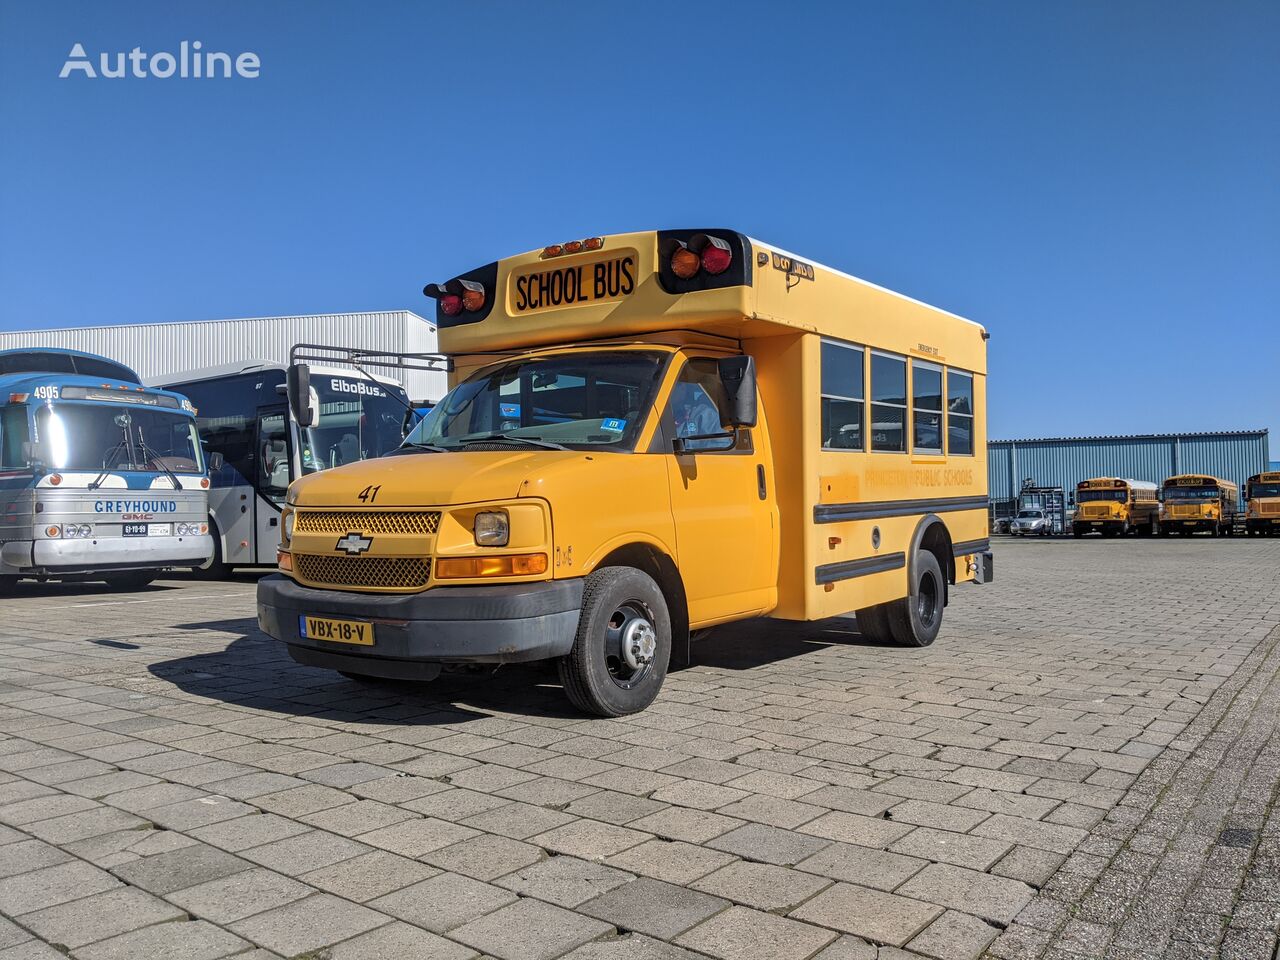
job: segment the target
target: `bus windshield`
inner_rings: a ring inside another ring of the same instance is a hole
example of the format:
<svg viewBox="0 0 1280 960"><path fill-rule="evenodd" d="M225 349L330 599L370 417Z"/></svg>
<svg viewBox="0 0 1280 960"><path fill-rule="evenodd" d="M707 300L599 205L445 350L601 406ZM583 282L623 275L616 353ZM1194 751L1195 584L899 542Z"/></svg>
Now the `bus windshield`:
<svg viewBox="0 0 1280 960"><path fill-rule="evenodd" d="M302 467L305 474L358 461L382 456L397 448L403 439L407 400L400 386L360 379L317 375L312 378L311 384L318 400L316 423L303 431Z"/></svg>
<svg viewBox="0 0 1280 960"><path fill-rule="evenodd" d="M99 404L54 403L41 406L35 416L35 437L40 457L48 469L91 471L111 470L148 472L157 471L191 474L204 474L204 462L194 419L189 416L157 409Z"/></svg>
<svg viewBox="0 0 1280 960"><path fill-rule="evenodd" d="M665 353L642 351L594 351L514 360L481 371L452 389L408 436L406 444L424 444L456 450L493 437L549 442L575 449L611 448L617 450L632 450L667 362Z"/></svg>
<svg viewBox="0 0 1280 960"><path fill-rule="evenodd" d="M1219 490L1215 487L1189 487L1175 486L1165 488L1163 497L1167 500L1205 500L1216 499L1219 495Z"/></svg>
<svg viewBox="0 0 1280 960"><path fill-rule="evenodd" d="M1127 489L1082 489L1077 491L1077 501L1082 503L1093 501L1112 501L1125 502L1127 498Z"/></svg>
<svg viewBox="0 0 1280 960"><path fill-rule="evenodd" d="M1267 483L1255 482L1250 485L1250 489L1249 493L1251 498L1280 497L1280 482L1271 482Z"/></svg>

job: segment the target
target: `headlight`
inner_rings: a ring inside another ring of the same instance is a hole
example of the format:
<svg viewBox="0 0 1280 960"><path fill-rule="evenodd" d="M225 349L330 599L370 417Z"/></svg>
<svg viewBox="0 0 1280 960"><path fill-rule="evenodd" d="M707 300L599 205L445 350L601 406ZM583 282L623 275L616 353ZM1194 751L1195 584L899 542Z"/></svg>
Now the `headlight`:
<svg viewBox="0 0 1280 960"><path fill-rule="evenodd" d="M284 543L290 543L294 532L296 517L295 512L289 511L284 515L282 524L283 536Z"/></svg>
<svg viewBox="0 0 1280 960"><path fill-rule="evenodd" d="M506 546L509 541L509 519L506 512L483 512L476 515L473 528L476 544L480 546Z"/></svg>

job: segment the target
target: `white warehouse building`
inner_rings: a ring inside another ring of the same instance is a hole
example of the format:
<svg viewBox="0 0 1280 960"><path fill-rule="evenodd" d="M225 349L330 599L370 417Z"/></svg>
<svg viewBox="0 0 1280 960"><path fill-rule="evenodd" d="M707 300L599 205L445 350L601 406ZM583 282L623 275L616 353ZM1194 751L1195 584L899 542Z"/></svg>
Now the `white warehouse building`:
<svg viewBox="0 0 1280 960"><path fill-rule="evenodd" d="M147 383L170 374L219 365L260 361L288 363L290 347L299 342L395 353L434 353L438 350L435 324L408 310L78 327L0 333L0 350L31 348L69 348L99 354L131 366ZM438 401L447 389L445 373L370 367L368 372L399 379L414 404Z"/></svg>

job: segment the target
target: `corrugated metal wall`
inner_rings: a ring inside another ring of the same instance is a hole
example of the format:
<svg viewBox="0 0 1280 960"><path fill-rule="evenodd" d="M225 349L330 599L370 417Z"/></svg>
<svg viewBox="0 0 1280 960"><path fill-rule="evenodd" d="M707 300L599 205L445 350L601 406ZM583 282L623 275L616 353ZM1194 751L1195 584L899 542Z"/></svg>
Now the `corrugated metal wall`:
<svg viewBox="0 0 1280 960"><path fill-rule="evenodd" d="M1241 484L1251 475L1265 469L1269 459L1268 433L1264 430L1215 433L1195 433L1122 437L1095 437L988 441L991 498L997 502L1015 498L1024 480L1029 478L1038 486L1060 486L1071 493L1079 481L1093 477L1110 476L1158 482L1180 473L1206 473Z"/></svg>
<svg viewBox="0 0 1280 960"><path fill-rule="evenodd" d="M103 355L130 365L145 379L226 363L260 360L286 363L290 347L300 341L396 352L431 353L438 350L435 326L411 311L372 312L90 327L18 332L0 332L0 350L30 347L57 347L82 350ZM400 378L413 401L438 400L447 388L445 374L370 368L370 372Z"/></svg>

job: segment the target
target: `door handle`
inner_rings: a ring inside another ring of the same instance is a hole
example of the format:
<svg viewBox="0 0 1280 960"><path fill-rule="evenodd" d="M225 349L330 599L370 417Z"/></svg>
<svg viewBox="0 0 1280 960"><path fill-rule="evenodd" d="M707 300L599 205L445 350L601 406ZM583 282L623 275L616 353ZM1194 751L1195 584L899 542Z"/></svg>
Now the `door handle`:
<svg viewBox="0 0 1280 960"><path fill-rule="evenodd" d="M759 499L763 500L767 499L767 490L765 472L763 464L757 464L757 472L758 494Z"/></svg>

